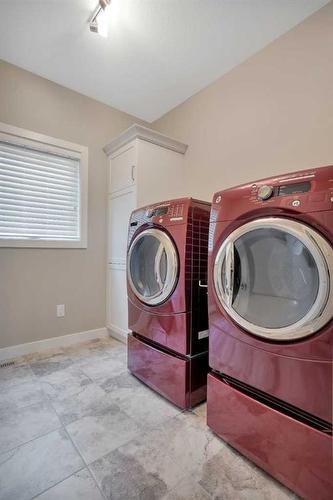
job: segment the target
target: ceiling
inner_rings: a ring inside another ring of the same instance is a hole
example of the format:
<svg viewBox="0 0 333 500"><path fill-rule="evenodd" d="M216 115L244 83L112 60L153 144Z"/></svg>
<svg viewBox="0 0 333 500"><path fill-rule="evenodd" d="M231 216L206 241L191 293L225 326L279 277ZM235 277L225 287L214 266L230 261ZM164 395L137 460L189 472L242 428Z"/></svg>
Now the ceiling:
<svg viewBox="0 0 333 500"><path fill-rule="evenodd" d="M0 0L0 58L26 69L76 91L150 122L155 120L203 88L283 34L328 2L327 0L113 0L109 9L109 37L105 38L90 32L87 21L99 0Z"/></svg>

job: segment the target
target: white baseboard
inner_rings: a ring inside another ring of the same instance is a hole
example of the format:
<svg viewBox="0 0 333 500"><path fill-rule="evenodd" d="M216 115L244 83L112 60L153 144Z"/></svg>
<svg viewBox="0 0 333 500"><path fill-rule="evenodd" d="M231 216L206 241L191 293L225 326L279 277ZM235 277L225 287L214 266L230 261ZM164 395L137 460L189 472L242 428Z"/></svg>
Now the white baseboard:
<svg viewBox="0 0 333 500"><path fill-rule="evenodd" d="M130 332L129 330L125 330L115 325L111 324L107 325L107 329L108 329L111 336L117 340L126 344L127 344L128 333Z"/></svg>
<svg viewBox="0 0 333 500"><path fill-rule="evenodd" d="M8 360L29 354L42 351L46 349L59 348L85 341L103 337L107 337L110 336L106 327L96 329L85 331L47 339L1 348L0 349L0 361Z"/></svg>

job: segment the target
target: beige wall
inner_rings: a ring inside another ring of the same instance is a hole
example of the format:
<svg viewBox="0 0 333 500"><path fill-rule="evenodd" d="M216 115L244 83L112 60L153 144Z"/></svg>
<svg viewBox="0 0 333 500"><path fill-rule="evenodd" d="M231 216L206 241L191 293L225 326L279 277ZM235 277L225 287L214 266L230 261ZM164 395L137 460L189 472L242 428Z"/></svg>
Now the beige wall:
<svg viewBox="0 0 333 500"><path fill-rule="evenodd" d="M333 2L329 4L288 33L214 83L167 114L152 125L158 130L175 137L189 144L186 160L188 195L210 199L213 192L230 186L268 176L309 167L333 163Z"/></svg>
<svg viewBox="0 0 333 500"><path fill-rule="evenodd" d="M136 120L132 117L9 64L0 61L0 121L16 126L84 145L89 147L88 246L87 250L23 249L8 249L0 248L0 348L3 347L65 334L93 329L105 326L106 227L105 223L107 159L101 148L116 135L131 125ZM56 304L66 304L66 318L56 318Z"/></svg>

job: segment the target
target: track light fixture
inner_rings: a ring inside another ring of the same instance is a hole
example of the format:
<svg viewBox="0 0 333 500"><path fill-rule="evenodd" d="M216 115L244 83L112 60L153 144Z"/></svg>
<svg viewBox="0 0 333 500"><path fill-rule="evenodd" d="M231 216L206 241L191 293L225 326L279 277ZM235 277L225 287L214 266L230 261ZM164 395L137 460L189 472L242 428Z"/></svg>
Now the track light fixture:
<svg viewBox="0 0 333 500"><path fill-rule="evenodd" d="M99 0L99 3L89 20L89 27L91 32L97 33L106 38L108 33L107 20L106 11L112 0Z"/></svg>

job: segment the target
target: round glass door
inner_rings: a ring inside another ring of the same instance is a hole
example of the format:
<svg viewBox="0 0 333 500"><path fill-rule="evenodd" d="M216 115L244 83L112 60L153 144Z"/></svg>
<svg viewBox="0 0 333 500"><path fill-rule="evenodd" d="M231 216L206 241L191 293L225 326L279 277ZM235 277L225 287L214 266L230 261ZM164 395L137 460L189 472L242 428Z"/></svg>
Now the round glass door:
<svg viewBox="0 0 333 500"><path fill-rule="evenodd" d="M305 337L318 330L331 319L333 310L332 278L333 274L333 249L320 234L301 223L287 219L275 218L265 218L245 224L231 234L223 243L216 257L214 269L214 281L216 292L226 312L242 327L255 335L276 340L287 340Z"/></svg>
<svg viewBox="0 0 333 500"><path fill-rule="evenodd" d="M158 229L152 228L144 231L137 236L132 243L129 250L127 266L128 280L131 288L134 293L140 300L148 305L157 305L162 303L170 296L174 289L177 281L178 271L178 262L176 249L170 237L164 232Z"/></svg>

